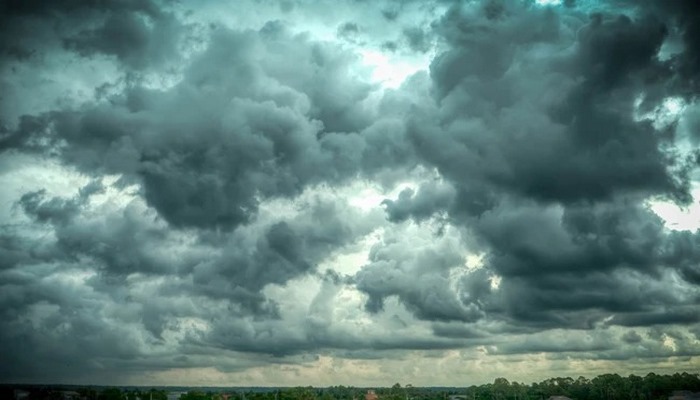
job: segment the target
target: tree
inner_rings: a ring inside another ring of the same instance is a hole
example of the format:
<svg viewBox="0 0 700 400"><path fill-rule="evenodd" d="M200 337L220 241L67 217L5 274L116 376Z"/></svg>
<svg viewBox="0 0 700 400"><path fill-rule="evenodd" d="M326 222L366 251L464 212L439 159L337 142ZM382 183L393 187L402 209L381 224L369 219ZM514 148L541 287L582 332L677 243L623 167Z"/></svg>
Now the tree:
<svg viewBox="0 0 700 400"><path fill-rule="evenodd" d="M103 390L99 397L100 400L122 400L123 396L121 390L117 388L110 388Z"/></svg>
<svg viewBox="0 0 700 400"><path fill-rule="evenodd" d="M510 391L510 385L509 381L505 378L499 377L494 380L494 383L492 388L493 398L497 400L504 400L507 398Z"/></svg>

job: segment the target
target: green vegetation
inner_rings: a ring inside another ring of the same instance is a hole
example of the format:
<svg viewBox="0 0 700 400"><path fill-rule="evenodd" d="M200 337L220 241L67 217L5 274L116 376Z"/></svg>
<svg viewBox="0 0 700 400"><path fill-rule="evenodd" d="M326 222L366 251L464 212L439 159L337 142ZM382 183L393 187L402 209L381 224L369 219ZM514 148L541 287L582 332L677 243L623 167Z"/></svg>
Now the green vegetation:
<svg viewBox="0 0 700 400"><path fill-rule="evenodd" d="M509 382L503 378L497 378L493 384L470 387L461 392L469 399L482 400L488 399L499 400L513 399L522 400L546 399L552 396L566 396L576 400L656 400L660 399L667 400L674 390L700 391L700 378L697 374L679 373L672 375L659 375L651 373L643 377L632 375L625 377L615 374L604 374L590 380L584 377L573 379L569 377L550 378L541 382L528 385L515 382Z"/></svg>
<svg viewBox="0 0 700 400"><path fill-rule="evenodd" d="M453 398L467 400L545 400L552 396L566 396L576 400L667 400L674 390L684 390L700 392L700 378L699 374L679 373L672 375L659 375L651 373L643 377L632 375L625 377L615 374L605 374L592 379L581 377L575 379L568 377L551 378L538 383L527 384L509 381L504 378L498 378L492 383L464 388L424 388L407 385L403 387L398 383L389 388L375 388L380 400L443 400ZM363 400L367 389L341 386L324 388L300 387L252 392L228 391L231 400ZM222 397L217 393L191 392L180 397L181 400L216 400Z"/></svg>
<svg viewBox="0 0 700 400"><path fill-rule="evenodd" d="M538 383L527 384L509 381L504 378L497 378L493 383L463 388L423 388L410 385L402 386L398 383L389 388L373 388L380 400L545 400L552 396L566 396L575 400L666 400L676 389L700 393L700 374L678 373L671 375L659 375L651 373L643 377L632 375L625 377L615 374L604 374L592 379L563 377L551 378ZM179 400L362 400L368 389L362 388L339 386L316 388L308 386L291 388L223 389L205 391L199 390L190 391L180 395ZM61 388L41 386L36 387L4 385L0 393L10 394L16 388L29 393L27 400L73 398L89 400L168 400L167 390L148 389L92 388Z"/></svg>

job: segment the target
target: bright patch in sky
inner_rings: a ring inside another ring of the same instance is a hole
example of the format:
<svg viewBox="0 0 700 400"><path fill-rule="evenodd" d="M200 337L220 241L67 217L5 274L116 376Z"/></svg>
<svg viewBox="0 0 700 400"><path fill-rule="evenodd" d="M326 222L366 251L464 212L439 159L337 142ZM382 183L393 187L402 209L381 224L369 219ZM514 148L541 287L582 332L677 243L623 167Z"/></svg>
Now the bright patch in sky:
<svg viewBox="0 0 700 400"><path fill-rule="evenodd" d="M668 97L658 106L654 110L644 113L640 113L640 107L644 99L645 95L640 95L635 100L635 119L639 121L644 120L652 120L655 127L659 129L666 127L675 122L680 118L687 107L687 104L681 98L675 97Z"/></svg>
<svg viewBox="0 0 700 400"><path fill-rule="evenodd" d="M358 191L356 195L349 198L349 204L360 209L364 211L368 211L375 208L380 206L382 202L386 197L386 196L376 189L368 186Z"/></svg>
<svg viewBox="0 0 700 400"><path fill-rule="evenodd" d="M561 4L561 0L536 0L536 3L539 5L545 6L554 5L559 5Z"/></svg>
<svg viewBox="0 0 700 400"><path fill-rule="evenodd" d="M683 230L694 231L700 228L700 187L692 191L694 201L687 207L680 207L672 202L658 201L650 201L649 206L651 210L664 220L667 228L673 230Z"/></svg>
<svg viewBox="0 0 700 400"><path fill-rule="evenodd" d="M363 49L359 51L361 55L363 64L371 68L372 72L371 77L372 81L380 83L383 87L393 89L397 88L411 75L425 68L426 67L415 62L410 62L387 54L376 50L368 49Z"/></svg>
<svg viewBox="0 0 700 400"><path fill-rule="evenodd" d="M490 281L490 286L492 290L497 290L500 286L502 280L503 279L499 276L496 275L492 277Z"/></svg>

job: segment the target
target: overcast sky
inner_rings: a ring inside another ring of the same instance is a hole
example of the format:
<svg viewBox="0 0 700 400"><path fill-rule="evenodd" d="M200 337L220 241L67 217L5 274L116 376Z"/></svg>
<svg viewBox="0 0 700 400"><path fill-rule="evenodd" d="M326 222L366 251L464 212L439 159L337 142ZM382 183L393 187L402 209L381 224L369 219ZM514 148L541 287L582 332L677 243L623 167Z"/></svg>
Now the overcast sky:
<svg viewBox="0 0 700 400"><path fill-rule="evenodd" d="M189 385L472 385L499 378L529 382L553 376L695 371L700 363L700 101L700 2L694 0L462 1L256 0L226 1L5 1L0 5L0 382Z"/></svg>

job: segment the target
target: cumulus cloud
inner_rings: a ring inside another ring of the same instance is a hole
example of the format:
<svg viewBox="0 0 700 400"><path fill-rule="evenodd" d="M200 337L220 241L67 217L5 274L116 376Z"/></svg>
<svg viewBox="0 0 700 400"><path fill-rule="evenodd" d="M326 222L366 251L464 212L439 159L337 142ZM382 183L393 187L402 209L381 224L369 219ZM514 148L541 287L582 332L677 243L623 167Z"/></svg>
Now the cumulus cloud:
<svg viewBox="0 0 700 400"><path fill-rule="evenodd" d="M403 371L418 382L432 370L421 357L448 365L496 365L487 374L506 375L527 356L541 374L587 365L577 376L605 367L627 372L621 360L652 370L656 362L683 357L690 366L698 356L700 237L698 231L671 230L649 202L672 202L684 208L696 202L697 168L698 23L696 2L575 2L546 6L530 0L462 2L306 3L175 4L155 2L2 2L0 44L0 182L3 186L0 240L1 381L137 382L140 371L169 384L177 371L218 371L220 379L263 382L266 371L284 383L311 367L326 373L315 382L394 383L390 368L409 362L426 370ZM377 77L380 70L409 76L391 87ZM370 360L378 365L373 378L361 372ZM462 385L458 367L447 379Z"/></svg>

